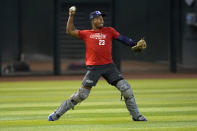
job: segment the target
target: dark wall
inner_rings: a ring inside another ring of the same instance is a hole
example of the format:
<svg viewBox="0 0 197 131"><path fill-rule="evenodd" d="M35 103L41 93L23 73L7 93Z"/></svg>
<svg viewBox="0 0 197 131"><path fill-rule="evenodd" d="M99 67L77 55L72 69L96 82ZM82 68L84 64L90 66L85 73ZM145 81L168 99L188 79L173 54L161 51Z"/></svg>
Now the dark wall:
<svg viewBox="0 0 197 131"><path fill-rule="evenodd" d="M24 53L38 53L43 54L52 55L53 39L53 29L54 5L53 0L21 0L22 14L21 13L22 23L22 41Z"/></svg>
<svg viewBox="0 0 197 131"><path fill-rule="evenodd" d="M1 40L0 42L4 60L13 60L17 58L19 45L22 44L22 48L24 53L29 54L34 54L38 53L48 55L52 55L53 47L54 8L54 0L0 0L1 12L1 18L0 22L1 28ZM135 1L131 0L114 0L114 12L113 12L115 20L114 21L115 28L122 34L130 37L138 41L141 37L145 36L148 45L148 49L143 53L139 55L134 55L127 46L126 47L118 42L115 42L121 50L120 56L124 59L136 60L153 61L168 61L169 53L169 31L170 33L169 19L170 15L169 10L170 5L169 0L139 0ZM197 55L196 51L197 49L197 27L192 27L185 24L185 17L186 13L192 11L189 7L185 5L184 1L182 1L181 13L182 17L181 22L182 20L182 35L181 42L177 44L178 56L178 63L190 66L197 66L197 61L196 59ZM18 29L19 22L18 11L22 12L20 16L21 20L21 28ZM197 7L197 1L192 10L196 13ZM18 10L18 1L21 1L20 8L22 10ZM21 32L21 43L19 43L20 30ZM82 2L79 0L72 0L75 2ZM83 0L86 1L88 4L88 0Z"/></svg>
<svg viewBox="0 0 197 131"><path fill-rule="evenodd" d="M182 39L183 44L182 47L182 62L184 66L189 67L197 67L197 20L196 22L196 26L190 26L186 24L186 17L187 13L191 13L192 12L196 14L197 17L197 0L195 0L195 4L189 7L190 6L187 6L185 2L181 3L184 5L182 5L183 9L182 14L183 14L182 19L183 32L182 33L183 38Z"/></svg>
<svg viewBox="0 0 197 131"><path fill-rule="evenodd" d="M0 33L0 40L2 55L2 60L8 59L6 60L12 60L17 58L18 48L18 30L17 26L18 22L17 15L17 1L6 0L2 0L1 2L0 0L1 11L0 28L1 26Z"/></svg>
<svg viewBox="0 0 197 131"><path fill-rule="evenodd" d="M121 0L116 0L116 10L115 15L116 19L115 24L119 32L132 38L135 40L139 40L141 37L145 36L148 45L148 49L142 54L137 55L133 55L133 54L128 47L122 46L121 47L121 53L122 59L136 59L140 60L157 61L167 61L168 59L168 54L169 32L169 2L165 0L139 0L135 1L129 0L124 0L124 2L120 1Z"/></svg>
<svg viewBox="0 0 197 131"><path fill-rule="evenodd" d="M0 43L3 47L3 60L6 61L12 61L17 59L19 51L19 47L22 47L22 53L29 54L36 54L36 53L48 55L52 55L53 47L53 27L54 5L54 0L2 0L0 1L1 9L1 19L0 23L1 27L1 43Z"/></svg>

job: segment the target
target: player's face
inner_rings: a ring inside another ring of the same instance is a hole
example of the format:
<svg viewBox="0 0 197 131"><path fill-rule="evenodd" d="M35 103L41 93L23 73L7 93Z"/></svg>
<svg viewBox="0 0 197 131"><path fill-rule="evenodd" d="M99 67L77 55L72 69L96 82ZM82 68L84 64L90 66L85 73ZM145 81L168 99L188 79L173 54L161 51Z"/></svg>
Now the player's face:
<svg viewBox="0 0 197 131"><path fill-rule="evenodd" d="M102 16L97 16L99 17L94 18L92 23L95 27L99 29L103 27L104 25L104 21Z"/></svg>

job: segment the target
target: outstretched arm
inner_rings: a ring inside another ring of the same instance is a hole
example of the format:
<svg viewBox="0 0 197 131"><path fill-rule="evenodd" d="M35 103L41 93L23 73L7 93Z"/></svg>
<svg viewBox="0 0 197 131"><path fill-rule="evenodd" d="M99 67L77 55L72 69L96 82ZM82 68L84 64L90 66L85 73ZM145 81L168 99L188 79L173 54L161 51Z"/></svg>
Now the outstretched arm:
<svg viewBox="0 0 197 131"><path fill-rule="evenodd" d="M118 38L116 39L122 43L127 45L128 46L132 47L136 45L138 43L134 41L130 38L126 36L124 36L120 34Z"/></svg>
<svg viewBox="0 0 197 131"><path fill-rule="evenodd" d="M71 6L73 7L69 8L69 15L67 23L66 32L68 34L74 37L79 38L78 31L79 30L75 29L74 22L74 16L76 12L76 7L75 6Z"/></svg>
<svg viewBox="0 0 197 131"><path fill-rule="evenodd" d="M143 38L137 42L133 41L132 39L127 37L120 34L118 38L116 39L127 45L131 47L133 48L131 48L133 52L138 53L139 53L145 50L146 48L146 41L143 39L145 38Z"/></svg>

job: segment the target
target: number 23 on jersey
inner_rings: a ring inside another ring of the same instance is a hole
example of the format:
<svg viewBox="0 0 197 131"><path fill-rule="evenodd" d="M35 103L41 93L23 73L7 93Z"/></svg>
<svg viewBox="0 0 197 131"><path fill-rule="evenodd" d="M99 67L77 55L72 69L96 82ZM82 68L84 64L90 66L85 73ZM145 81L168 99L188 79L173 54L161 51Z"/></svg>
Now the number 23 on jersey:
<svg viewBox="0 0 197 131"><path fill-rule="evenodd" d="M99 45L105 45L105 40L99 40Z"/></svg>

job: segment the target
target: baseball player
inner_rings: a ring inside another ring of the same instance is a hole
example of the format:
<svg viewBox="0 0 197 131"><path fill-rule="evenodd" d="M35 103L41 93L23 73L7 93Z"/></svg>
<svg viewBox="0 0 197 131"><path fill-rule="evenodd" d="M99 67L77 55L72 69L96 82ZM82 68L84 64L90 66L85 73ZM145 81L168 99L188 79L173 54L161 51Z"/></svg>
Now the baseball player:
<svg viewBox="0 0 197 131"><path fill-rule="evenodd" d="M69 110L74 108L74 106L83 101L89 96L92 87L95 86L99 78L102 77L110 84L114 86L121 92L121 96L123 96L127 108L134 121L147 121L147 119L142 115L140 113L137 106L132 89L130 85L123 77L113 62L111 53L112 45L112 39L115 39L129 46L135 52L139 52L143 51L146 47L146 43L143 39L137 42L135 42L131 39L118 33L114 28L110 27L104 27L103 14L99 11L94 11L89 14L89 18L91 22L92 28L91 30L77 30L74 25L74 16L76 12L76 7L72 6L69 10L69 19L68 17L66 32L73 37L78 38L84 40L85 45L86 49L86 62L87 72L83 78L82 85L79 89L77 93L75 93L69 98L62 103L53 113L49 115L48 120L50 121L54 121L58 120L61 116Z"/></svg>

